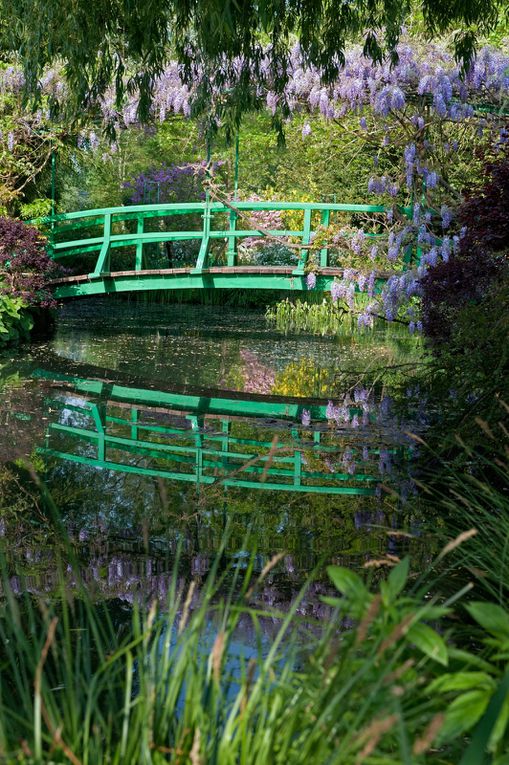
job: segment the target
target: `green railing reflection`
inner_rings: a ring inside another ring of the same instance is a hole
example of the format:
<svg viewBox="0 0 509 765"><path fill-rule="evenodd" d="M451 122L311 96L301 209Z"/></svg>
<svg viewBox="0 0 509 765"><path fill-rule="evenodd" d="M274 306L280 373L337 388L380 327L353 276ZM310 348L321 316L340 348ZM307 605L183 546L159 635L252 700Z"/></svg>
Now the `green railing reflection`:
<svg viewBox="0 0 509 765"><path fill-rule="evenodd" d="M380 451L388 447L379 440L369 445L369 457L365 456L367 439L377 440L374 432L337 431L327 419L327 405L314 403L306 411L312 415L312 424L303 425L301 421L304 404L285 403L277 400L199 396L126 387L62 374L56 376L71 388L46 402L48 421L45 444L39 451L44 455L91 467L191 483L201 486L215 486L282 491L365 496L375 495L381 480L377 467ZM398 456L403 455L403 448L395 443L389 451ZM54 373L37 370L36 377L55 377ZM343 456L347 447L350 461L346 466Z"/></svg>

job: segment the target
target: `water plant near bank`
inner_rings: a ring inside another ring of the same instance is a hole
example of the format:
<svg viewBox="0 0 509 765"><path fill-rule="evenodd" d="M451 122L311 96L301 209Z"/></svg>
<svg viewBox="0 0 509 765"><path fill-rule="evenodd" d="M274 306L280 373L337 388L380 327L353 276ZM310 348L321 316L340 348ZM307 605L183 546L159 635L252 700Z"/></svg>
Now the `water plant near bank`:
<svg viewBox="0 0 509 765"><path fill-rule="evenodd" d="M349 329L354 330L359 327L359 318L371 300L367 295L361 293L355 295L355 300L352 308L343 301L329 299L325 296L320 303L307 300L292 300L287 298L276 304L268 307L265 316L269 323L274 324L277 329L286 333L291 332L308 332L319 335L334 335Z"/></svg>

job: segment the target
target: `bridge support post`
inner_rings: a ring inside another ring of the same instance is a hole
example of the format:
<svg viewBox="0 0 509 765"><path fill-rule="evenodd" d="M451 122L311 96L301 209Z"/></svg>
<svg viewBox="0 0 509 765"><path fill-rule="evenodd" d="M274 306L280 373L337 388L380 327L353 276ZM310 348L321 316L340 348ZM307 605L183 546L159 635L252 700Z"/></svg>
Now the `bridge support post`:
<svg viewBox="0 0 509 765"><path fill-rule="evenodd" d="M230 434L230 421L227 419L221 419L221 428L222 434L221 442L222 464L222 468L226 471L228 467L229 436Z"/></svg>
<svg viewBox="0 0 509 765"><path fill-rule="evenodd" d="M197 261L195 268L191 270L191 274L201 274L203 270L207 265L207 261L210 242L210 229L211 221L210 198L208 190L207 195L203 217L203 231L201 243Z"/></svg>
<svg viewBox="0 0 509 765"><path fill-rule="evenodd" d="M320 267L324 268L328 266L328 247L323 247L320 251ZM321 225L325 228L329 226L330 220L330 209L323 209L321 217Z"/></svg>
<svg viewBox="0 0 509 765"><path fill-rule="evenodd" d="M89 276L93 278L105 275L109 275L110 271L110 248L111 230L112 216L111 212L106 212L104 216L103 241L96 265L94 271Z"/></svg>
<svg viewBox="0 0 509 765"><path fill-rule="evenodd" d="M143 270L143 241L138 241L136 245L136 253L135 270L139 271ZM138 216L137 221L137 235L143 235L144 231L144 219L142 216Z"/></svg>
<svg viewBox="0 0 509 765"><path fill-rule="evenodd" d="M236 265L237 248L237 244L235 234L237 217L237 213L233 210L230 210L229 219L228 250L227 248L227 263L228 267L232 267Z"/></svg>
<svg viewBox="0 0 509 765"><path fill-rule="evenodd" d="M302 237L302 245L309 245L311 232L311 209L306 209L304 212L304 223ZM305 271L305 267L307 263L308 255L308 249L301 249L299 256L299 262L297 266L293 271L292 274L298 276L303 276Z"/></svg>

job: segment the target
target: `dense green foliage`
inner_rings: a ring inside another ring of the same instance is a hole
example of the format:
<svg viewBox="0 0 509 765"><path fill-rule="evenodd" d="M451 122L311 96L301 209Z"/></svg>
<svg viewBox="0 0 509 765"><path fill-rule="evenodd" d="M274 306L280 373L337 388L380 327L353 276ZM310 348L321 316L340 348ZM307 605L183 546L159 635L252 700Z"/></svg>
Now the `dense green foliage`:
<svg viewBox="0 0 509 765"><path fill-rule="evenodd" d="M32 318L24 310L24 303L22 299L18 297L12 297L6 294L0 294L0 348L4 345L16 342L23 339L27 339L30 330L33 324Z"/></svg>

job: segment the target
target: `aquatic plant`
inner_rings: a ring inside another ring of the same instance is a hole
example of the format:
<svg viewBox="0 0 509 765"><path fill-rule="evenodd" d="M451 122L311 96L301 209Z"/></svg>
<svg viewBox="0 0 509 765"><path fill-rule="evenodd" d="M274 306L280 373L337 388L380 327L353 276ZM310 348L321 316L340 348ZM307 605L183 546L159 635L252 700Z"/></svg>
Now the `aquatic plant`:
<svg viewBox="0 0 509 765"><path fill-rule="evenodd" d="M320 303L311 303L301 300L293 301L287 298L275 305L268 307L265 315L267 320L275 325L277 329L286 332L303 331L321 335L336 334L342 329L352 324L352 319L346 306L325 299Z"/></svg>

